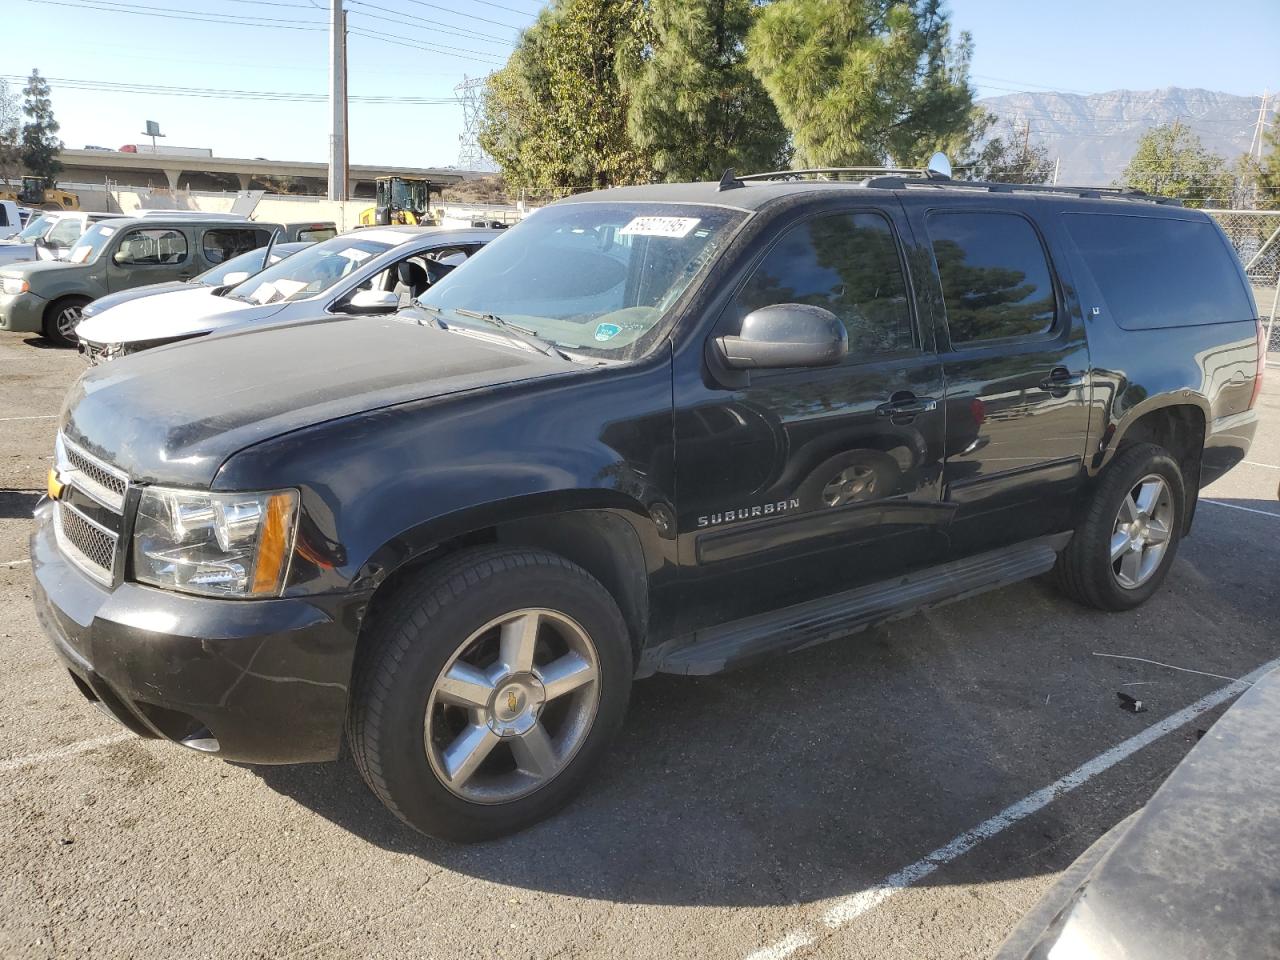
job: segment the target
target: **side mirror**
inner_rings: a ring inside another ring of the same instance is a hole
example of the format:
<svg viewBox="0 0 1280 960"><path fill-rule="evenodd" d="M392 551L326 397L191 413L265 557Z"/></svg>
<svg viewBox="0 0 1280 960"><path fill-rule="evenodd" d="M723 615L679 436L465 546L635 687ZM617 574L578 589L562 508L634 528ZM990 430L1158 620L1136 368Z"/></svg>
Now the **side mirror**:
<svg viewBox="0 0 1280 960"><path fill-rule="evenodd" d="M339 312L359 315L389 313L396 311L400 305L400 299L398 295L389 291L375 290L362 290L357 292L344 304L339 308Z"/></svg>
<svg viewBox="0 0 1280 960"><path fill-rule="evenodd" d="M817 306L788 303L764 307L751 312L743 321L739 336L721 336L716 342L724 363L732 369L755 369L829 366L840 362L848 353L848 337L844 325L832 312Z"/></svg>
<svg viewBox="0 0 1280 960"><path fill-rule="evenodd" d="M251 274L247 271L235 271L224 276L222 284L219 286L228 287L237 285L248 279Z"/></svg>

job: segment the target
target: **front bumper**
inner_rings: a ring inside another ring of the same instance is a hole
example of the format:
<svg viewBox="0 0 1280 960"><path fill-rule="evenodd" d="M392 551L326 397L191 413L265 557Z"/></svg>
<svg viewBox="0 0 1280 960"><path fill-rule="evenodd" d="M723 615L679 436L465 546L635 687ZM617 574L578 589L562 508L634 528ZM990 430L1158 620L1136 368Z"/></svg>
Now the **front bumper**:
<svg viewBox="0 0 1280 960"><path fill-rule="evenodd" d="M8 294L0 293L0 330L15 332L42 332L44 313L49 302L29 292L17 294Z"/></svg>
<svg viewBox="0 0 1280 960"><path fill-rule="evenodd" d="M36 510L36 529L30 540L34 601L38 619L79 690L139 736L167 739L226 759L254 763L287 763L329 760L337 757L345 720L350 676L359 618L367 597L343 596L239 601L197 597L126 582L112 591L100 586L67 561L55 544L51 503Z"/></svg>

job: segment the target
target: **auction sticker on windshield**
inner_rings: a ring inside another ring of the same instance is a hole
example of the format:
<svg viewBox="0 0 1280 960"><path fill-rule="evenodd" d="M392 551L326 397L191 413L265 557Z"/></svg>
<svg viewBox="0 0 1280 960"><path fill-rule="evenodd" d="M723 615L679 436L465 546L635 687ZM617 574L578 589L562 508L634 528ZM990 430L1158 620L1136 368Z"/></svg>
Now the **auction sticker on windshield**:
<svg viewBox="0 0 1280 960"><path fill-rule="evenodd" d="M619 235L654 236L676 238L684 238L700 222L700 218L649 216L641 216L633 219L625 226L618 231Z"/></svg>

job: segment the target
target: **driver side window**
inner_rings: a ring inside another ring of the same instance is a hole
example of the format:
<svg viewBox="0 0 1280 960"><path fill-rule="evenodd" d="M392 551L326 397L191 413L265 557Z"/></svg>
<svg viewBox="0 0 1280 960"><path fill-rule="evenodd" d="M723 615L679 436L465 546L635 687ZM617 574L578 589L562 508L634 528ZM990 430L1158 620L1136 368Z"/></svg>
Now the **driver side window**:
<svg viewBox="0 0 1280 960"><path fill-rule="evenodd" d="M911 308L894 234L888 220L875 213L847 213L817 217L791 227L769 252L737 294L734 305L737 323L755 309L781 303L798 303L820 306L832 312L845 326L849 340L848 361L855 362L914 351L916 347Z"/></svg>

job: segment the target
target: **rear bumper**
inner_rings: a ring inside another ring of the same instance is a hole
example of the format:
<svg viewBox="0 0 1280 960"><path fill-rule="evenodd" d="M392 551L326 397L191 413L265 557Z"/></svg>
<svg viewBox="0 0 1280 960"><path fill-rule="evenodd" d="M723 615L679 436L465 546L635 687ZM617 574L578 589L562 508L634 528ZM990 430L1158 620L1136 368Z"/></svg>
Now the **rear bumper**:
<svg viewBox="0 0 1280 960"><path fill-rule="evenodd" d="M44 312L49 302L28 292L14 295L0 293L0 330L15 332L41 332L43 325Z"/></svg>
<svg viewBox="0 0 1280 960"><path fill-rule="evenodd" d="M55 546L51 511L47 504L36 510L36 529L30 543L34 579L33 596L38 619L80 692L140 736L167 739L226 759L254 763L285 763L330 760L337 756L343 730L359 612L366 598L344 597L242 601L200 598L126 582L114 590L104 589L69 563Z"/></svg>

